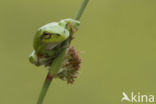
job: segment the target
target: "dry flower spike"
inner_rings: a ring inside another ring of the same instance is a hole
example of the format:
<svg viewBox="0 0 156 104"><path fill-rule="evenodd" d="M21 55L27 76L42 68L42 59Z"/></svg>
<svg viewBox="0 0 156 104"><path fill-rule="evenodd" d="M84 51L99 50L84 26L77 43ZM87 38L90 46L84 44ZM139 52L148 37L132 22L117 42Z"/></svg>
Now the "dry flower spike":
<svg viewBox="0 0 156 104"><path fill-rule="evenodd" d="M78 53L74 48L73 46L72 48L68 48L67 52L68 51L66 56L65 57L63 64L60 70L57 74L56 77L61 79L67 81L67 83L73 83L75 78L77 78L79 74L80 64L81 64L81 60L78 54Z"/></svg>

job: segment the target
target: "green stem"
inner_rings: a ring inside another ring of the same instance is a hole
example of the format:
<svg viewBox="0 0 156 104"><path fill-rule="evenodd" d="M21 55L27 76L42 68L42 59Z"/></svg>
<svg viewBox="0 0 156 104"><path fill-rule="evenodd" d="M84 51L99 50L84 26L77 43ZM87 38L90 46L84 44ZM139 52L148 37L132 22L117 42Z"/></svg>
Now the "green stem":
<svg viewBox="0 0 156 104"><path fill-rule="evenodd" d="M45 97L46 93L47 92L49 87L51 83L53 78L52 77L49 73L48 74L43 85L39 98L37 102L37 104L42 104Z"/></svg>
<svg viewBox="0 0 156 104"><path fill-rule="evenodd" d="M45 97L49 87L52 81L54 76L55 76L57 72L60 68L61 64L62 64L63 60L66 50L66 48L63 48L63 50L61 52L56 58L53 62L50 68L46 78L43 85L40 95L38 99L37 104L43 104L43 101Z"/></svg>
<svg viewBox="0 0 156 104"><path fill-rule="evenodd" d="M43 85L40 95L38 99L37 104L43 104L43 101L45 97L49 87L53 79L59 70L64 60L64 58L66 51L67 47L70 45L69 42L70 39L68 39L65 43L65 48L63 48L60 54L56 57L51 66L48 73ZM76 20L80 20L80 18L82 15L89 1L90 0L84 0L75 18Z"/></svg>
<svg viewBox="0 0 156 104"><path fill-rule="evenodd" d="M84 0L83 3L82 3L80 8L79 9L77 14L76 15L75 20L80 20L81 17L89 1L90 0Z"/></svg>

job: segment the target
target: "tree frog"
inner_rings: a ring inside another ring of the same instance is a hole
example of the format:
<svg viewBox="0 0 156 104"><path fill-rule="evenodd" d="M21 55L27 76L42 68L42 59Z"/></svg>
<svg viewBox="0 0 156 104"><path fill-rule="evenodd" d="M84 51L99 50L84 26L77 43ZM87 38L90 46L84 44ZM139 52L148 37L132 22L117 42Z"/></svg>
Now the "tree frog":
<svg viewBox="0 0 156 104"><path fill-rule="evenodd" d="M58 55L60 51L63 46L63 42L69 38L71 33L73 34L74 33L77 31L80 24L80 22L76 20L72 19L65 19L58 22L53 22L45 25L39 28L34 37L33 43L33 47L34 49L32 53L29 58L29 59L31 63L36 65L37 66L43 65L48 66L52 63L53 59Z"/></svg>

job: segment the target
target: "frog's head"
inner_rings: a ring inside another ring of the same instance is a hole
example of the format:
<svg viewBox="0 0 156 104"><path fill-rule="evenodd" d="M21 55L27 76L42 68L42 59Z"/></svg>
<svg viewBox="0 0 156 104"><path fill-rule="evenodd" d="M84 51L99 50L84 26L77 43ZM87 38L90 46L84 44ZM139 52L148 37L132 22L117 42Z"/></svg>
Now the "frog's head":
<svg viewBox="0 0 156 104"><path fill-rule="evenodd" d="M55 44L60 43L67 39L69 36L69 32L65 27L58 24L59 23L53 22L55 23L51 23L44 26L40 28L39 29L36 34L34 40L34 49L35 49L37 50L40 45L41 47L41 44Z"/></svg>

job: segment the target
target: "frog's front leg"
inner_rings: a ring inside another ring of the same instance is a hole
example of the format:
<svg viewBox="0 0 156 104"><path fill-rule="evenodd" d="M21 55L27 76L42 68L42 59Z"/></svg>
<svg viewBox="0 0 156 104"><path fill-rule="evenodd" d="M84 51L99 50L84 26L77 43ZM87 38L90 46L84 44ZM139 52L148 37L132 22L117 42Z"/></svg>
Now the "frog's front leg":
<svg viewBox="0 0 156 104"><path fill-rule="evenodd" d="M60 25L65 26L68 31L72 31L72 33L78 32L76 31L78 30L80 25L80 21L72 19L63 19L65 20L61 20L59 23Z"/></svg>

